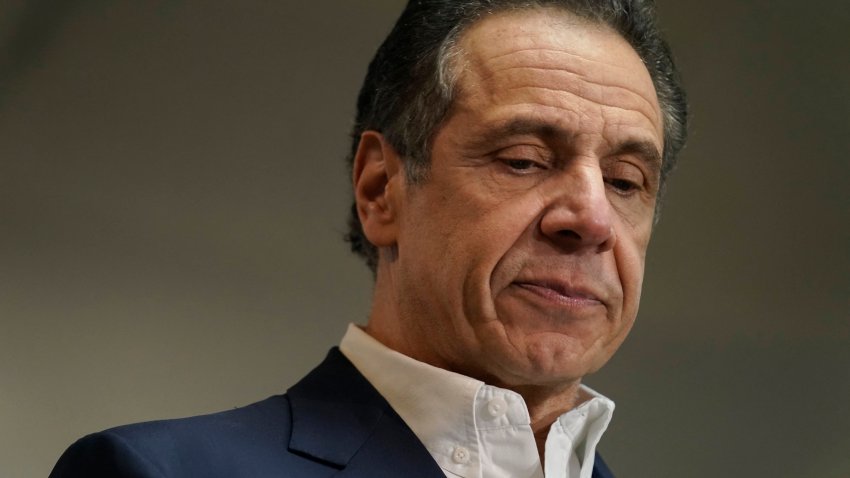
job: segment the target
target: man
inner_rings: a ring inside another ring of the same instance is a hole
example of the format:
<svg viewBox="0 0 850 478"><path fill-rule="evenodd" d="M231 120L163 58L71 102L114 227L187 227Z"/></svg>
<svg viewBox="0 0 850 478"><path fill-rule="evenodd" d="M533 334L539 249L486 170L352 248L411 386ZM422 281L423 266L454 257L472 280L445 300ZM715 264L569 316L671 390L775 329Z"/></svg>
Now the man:
<svg viewBox="0 0 850 478"><path fill-rule="evenodd" d="M666 46L655 27L653 7L649 1L412 0L377 53L360 94L351 157L354 198L349 239L375 273L373 307L365 327L350 326L342 342L319 367L283 395L221 414L119 427L81 439L63 455L51 476L358 477L612 477L595 450L613 412L613 402L580 384L584 376L602 367L624 340L637 314L645 256L665 179L684 140L685 102Z"/></svg>

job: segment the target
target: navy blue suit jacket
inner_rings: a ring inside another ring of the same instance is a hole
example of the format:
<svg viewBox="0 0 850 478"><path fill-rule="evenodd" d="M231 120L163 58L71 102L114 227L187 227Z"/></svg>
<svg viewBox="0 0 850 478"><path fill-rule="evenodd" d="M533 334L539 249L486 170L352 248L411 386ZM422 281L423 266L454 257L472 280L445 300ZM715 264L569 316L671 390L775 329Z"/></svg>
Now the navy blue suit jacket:
<svg viewBox="0 0 850 478"><path fill-rule="evenodd" d="M58 461L49 478L92 477L161 478L169 477L226 478L312 478L327 477L350 478L444 478L444 474L422 444L386 401L341 353L334 347L322 363L286 393L245 407L210 415L143 423L119 427L84 437L71 446ZM593 478L614 478L597 454Z"/></svg>

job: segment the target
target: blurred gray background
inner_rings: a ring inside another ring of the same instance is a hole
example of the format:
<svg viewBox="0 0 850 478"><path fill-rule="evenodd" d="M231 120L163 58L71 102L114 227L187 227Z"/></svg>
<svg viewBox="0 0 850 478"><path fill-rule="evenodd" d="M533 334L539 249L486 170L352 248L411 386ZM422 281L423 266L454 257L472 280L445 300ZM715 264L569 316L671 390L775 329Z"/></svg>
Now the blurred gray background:
<svg viewBox="0 0 850 478"><path fill-rule="evenodd" d="M348 321L362 322L368 311L371 277L342 241L349 189L344 159L355 97L370 57L402 8L402 0L339 0L323 2L239 1L0 0L0 477L45 477L64 448L85 433L128 422L211 412L246 404L283 391L313 366L342 335ZM670 185L667 204L651 245L643 305L635 331L612 362L587 382L616 400L619 408L601 450L621 477L850 477L850 200L847 183L850 178L850 6L843 0L781 1L659 0L660 13L689 88L693 113L692 136Z"/></svg>

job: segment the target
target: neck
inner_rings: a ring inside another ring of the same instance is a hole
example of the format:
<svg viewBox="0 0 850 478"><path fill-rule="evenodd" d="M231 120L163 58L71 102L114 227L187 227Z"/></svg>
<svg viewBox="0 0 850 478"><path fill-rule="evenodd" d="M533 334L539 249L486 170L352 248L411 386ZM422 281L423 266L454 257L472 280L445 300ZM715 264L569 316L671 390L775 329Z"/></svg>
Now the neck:
<svg viewBox="0 0 850 478"><path fill-rule="evenodd" d="M532 429L536 442L541 464L545 470L545 445L551 426L561 415L581 404L580 381L576 381L567 385L554 389L550 387L528 386L511 387L512 390L522 395L529 411Z"/></svg>

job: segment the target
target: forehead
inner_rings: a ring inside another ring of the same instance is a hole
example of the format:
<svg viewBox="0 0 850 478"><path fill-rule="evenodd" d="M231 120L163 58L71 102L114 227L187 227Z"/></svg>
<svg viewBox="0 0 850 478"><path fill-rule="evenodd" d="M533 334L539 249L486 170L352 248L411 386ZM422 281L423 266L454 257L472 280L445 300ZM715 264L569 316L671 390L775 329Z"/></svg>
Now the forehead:
<svg viewBox="0 0 850 478"><path fill-rule="evenodd" d="M643 123L662 137L662 118L654 86L647 70L639 56L621 35L606 25L594 23L557 8L534 8L495 13L475 23L464 32L458 44L460 51L456 65L459 72L459 103L508 103L519 104L533 97L535 103L550 103L556 107L571 102L598 109L603 116L615 110L627 111L629 115L638 117L634 122Z"/></svg>

